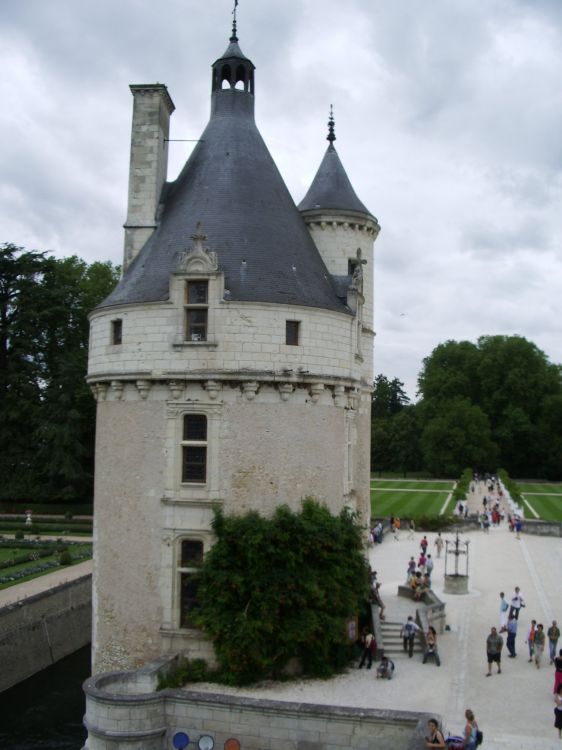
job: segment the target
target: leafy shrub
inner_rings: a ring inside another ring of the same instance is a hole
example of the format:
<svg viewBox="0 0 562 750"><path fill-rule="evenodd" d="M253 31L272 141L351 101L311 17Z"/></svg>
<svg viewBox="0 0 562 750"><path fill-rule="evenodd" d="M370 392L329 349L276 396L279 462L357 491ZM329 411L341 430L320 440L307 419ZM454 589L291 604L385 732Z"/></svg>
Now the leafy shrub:
<svg viewBox="0 0 562 750"><path fill-rule="evenodd" d="M523 499L517 483L512 479L510 477L506 470L502 469L498 469L498 476L505 487L508 491L511 497L518 505L523 506Z"/></svg>
<svg viewBox="0 0 562 750"><path fill-rule="evenodd" d="M452 498L454 506L460 501L464 502L469 489L470 484L473 479L473 470L467 467L463 472L452 494Z"/></svg>
<svg viewBox="0 0 562 750"><path fill-rule="evenodd" d="M422 516L416 519L416 525L418 530L423 531L438 531L450 527L452 524L452 519L451 515L447 515L430 516Z"/></svg>
<svg viewBox="0 0 562 750"><path fill-rule="evenodd" d="M24 539L24 532L22 529L18 529L15 533L14 536L16 540L20 540Z"/></svg>
<svg viewBox="0 0 562 750"><path fill-rule="evenodd" d="M72 555L68 549L66 549L60 553L59 560L60 565L63 566L71 565L73 561Z"/></svg>
<svg viewBox="0 0 562 750"><path fill-rule="evenodd" d="M177 688L189 683L213 681L218 678L216 670L211 670L204 659L196 659L190 660L183 657L176 669L164 675L159 675L158 680L157 690L169 688Z"/></svg>
<svg viewBox="0 0 562 750"><path fill-rule="evenodd" d="M305 675L327 676L341 669L348 663L352 650L346 639L345 626L347 619L360 611L368 593L368 574L362 544L362 529L355 517L347 510L333 517L327 508L308 498L303 501L301 513L292 512L287 506L280 506L269 520L253 511L241 516L225 516L221 510L215 510L213 528L217 541L205 558L199 575L198 604L192 619L212 639L222 678L227 683L240 685L281 676L291 660L297 659Z"/></svg>

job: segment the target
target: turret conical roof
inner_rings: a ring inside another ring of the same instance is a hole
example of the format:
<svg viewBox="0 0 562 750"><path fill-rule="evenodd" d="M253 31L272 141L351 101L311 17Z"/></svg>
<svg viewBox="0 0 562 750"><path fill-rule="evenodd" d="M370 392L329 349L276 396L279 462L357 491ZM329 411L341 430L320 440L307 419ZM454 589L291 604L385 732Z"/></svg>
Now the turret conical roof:
<svg viewBox="0 0 562 750"><path fill-rule="evenodd" d="M327 138L329 145L320 166L308 191L298 207L300 211L317 210L325 209L358 212L369 215L371 214L357 196L345 171L334 145L336 139L335 130L335 125L332 106L330 106L330 114L328 124L328 133Z"/></svg>
<svg viewBox="0 0 562 750"><path fill-rule="evenodd" d="M345 312L350 311L338 296L332 279L312 239L254 122L253 65L246 57L241 70L226 67L224 56L214 63L211 119L176 182L166 185L161 202L158 227L130 265L120 283L101 306L163 300L169 297L169 278L176 268L181 253L193 244L189 239L200 221L207 238L206 245L217 253L219 266L225 275L225 287L231 300L252 301L310 306ZM245 91L235 87L237 76L246 83ZM230 87L220 88L224 81L230 82Z"/></svg>
<svg viewBox="0 0 562 750"><path fill-rule="evenodd" d="M331 209L358 212L369 215L369 211L357 196L353 188L336 150L331 142L308 191L298 207L300 211L324 209Z"/></svg>

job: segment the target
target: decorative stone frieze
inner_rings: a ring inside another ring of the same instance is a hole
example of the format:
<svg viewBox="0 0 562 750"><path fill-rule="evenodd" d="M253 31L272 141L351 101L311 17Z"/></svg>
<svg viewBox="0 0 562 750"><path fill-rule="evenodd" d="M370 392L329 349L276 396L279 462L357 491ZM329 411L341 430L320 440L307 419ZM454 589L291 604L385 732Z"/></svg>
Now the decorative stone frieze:
<svg viewBox="0 0 562 750"><path fill-rule="evenodd" d="M110 386L111 384L111 390L115 400L121 400L123 394L124 384L121 380L112 380Z"/></svg>
<svg viewBox="0 0 562 750"><path fill-rule="evenodd" d="M97 401L105 401L107 392L107 387L108 389L107 383L97 383L92 386L92 391Z"/></svg>
<svg viewBox="0 0 562 750"><path fill-rule="evenodd" d="M295 387L290 383L280 383L279 386L279 390L280 396L282 401L288 401Z"/></svg>
<svg viewBox="0 0 562 750"><path fill-rule="evenodd" d="M310 387L310 391L311 399L313 403L317 403L325 387L323 383L313 383Z"/></svg>
<svg viewBox="0 0 562 750"><path fill-rule="evenodd" d="M213 380L209 380L204 382L204 387L210 399L215 400L220 392L222 387L220 383Z"/></svg>
<svg viewBox="0 0 562 750"><path fill-rule="evenodd" d="M247 400L250 401L254 399L259 388L259 384L255 381L247 381L242 383L242 390Z"/></svg>
<svg viewBox="0 0 562 750"><path fill-rule="evenodd" d="M142 379L136 381L136 385L140 398L144 400L148 397L148 394L150 390L151 385L150 381Z"/></svg>
<svg viewBox="0 0 562 750"><path fill-rule="evenodd" d="M177 381L172 380L168 382L168 387L171 395L174 400L179 400L184 390L184 384Z"/></svg>
<svg viewBox="0 0 562 750"><path fill-rule="evenodd" d="M198 221L196 233L190 237L195 241L195 246L184 251L179 256L176 268L176 273L187 274L205 274L216 273L218 270L217 254L203 245L207 237L202 230L202 224Z"/></svg>
<svg viewBox="0 0 562 750"><path fill-rule="evenodd" d="M345 392L345 387L341 385L336 385L333 390L333 394L334 402L337 407L343 407L347 404L347 400Z"/></svg>

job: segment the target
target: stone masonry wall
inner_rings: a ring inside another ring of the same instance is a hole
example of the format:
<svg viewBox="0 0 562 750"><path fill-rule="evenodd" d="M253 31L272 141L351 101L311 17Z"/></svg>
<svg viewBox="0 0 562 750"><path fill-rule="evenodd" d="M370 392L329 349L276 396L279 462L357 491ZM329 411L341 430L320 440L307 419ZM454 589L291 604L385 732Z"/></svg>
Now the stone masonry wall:
<svg viewBox="0 0 562 750"><path fill-rule="evenodd" d="M307 371L340 378L361 377L361 368L355 364L352 343L353 316L313 308L249 303L231 303L210 299L209 304L210 329L208 342L183 342L184 307L180 299L168 302L126 306L101 310L92 316L89 353L89 378L142 373L146 376L171 372L200 371L217 372L252 371L283 372L283 368L291 368L295 374L299 367ZM296 346L285 345L285 320L299 320L301 324L301 344ZM115 346L110 343L111 321L117 318L123 321L123 343Z"/></svg>
<svg viewBox="0 0 562 750"><path fill-rule="evenodd" d="M401 711L352 708L255 699L186 690L165 690L157 693L149 692L150 674L146 668L139 673L113 673L92 678L85 684L87 741L84 750L129 750L134 742L135 750L160 750L170 747L174 734L179 731L186 732L194 745L203 734L213 736L217 750L221 749L228 738L237 738L245 750L342 750L409 750L419 747L428 716L418 713Z"/></svg>
<svg viewBox="0 0 562 750"><path fill-rule="evenodd" d="M87 575L30 597L24 601L0 608L0 692L24 680L91 642L91 576Z"/></svg>

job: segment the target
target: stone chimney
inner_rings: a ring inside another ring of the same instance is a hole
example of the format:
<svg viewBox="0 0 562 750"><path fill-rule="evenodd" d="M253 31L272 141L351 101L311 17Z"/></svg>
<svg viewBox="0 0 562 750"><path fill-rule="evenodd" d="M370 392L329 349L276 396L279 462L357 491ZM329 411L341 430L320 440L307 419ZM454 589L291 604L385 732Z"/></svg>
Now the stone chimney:
<svg viewBox="0 0 562 750"><path fill-rule="evenodd" d="M127 219L124 226L125 232L123 268L123 274L156 227L156 215L163 185L166 180L168 157L168 144L170 117L175 108L174 104L165 85L158 84L131 85L130 89L134 97L131 144Z"/></svg>

